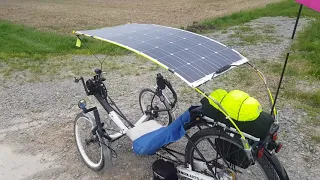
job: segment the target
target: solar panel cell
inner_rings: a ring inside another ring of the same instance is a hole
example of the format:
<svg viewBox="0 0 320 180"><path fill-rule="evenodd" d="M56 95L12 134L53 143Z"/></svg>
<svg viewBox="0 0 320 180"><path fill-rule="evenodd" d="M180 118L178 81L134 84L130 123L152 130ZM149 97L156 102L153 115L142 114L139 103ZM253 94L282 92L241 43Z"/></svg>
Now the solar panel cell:
<svg viewBox="0 0 320 180"><path fill-rule="evenodd" d="M142 52L152 57L157 60L162 59L166 56L168 56L168 53L158 48L152 48L154 49L145 50L147 51L142 50Z"/></svg>
<svg viewBox="0 0 320 180"><path fill-rule="evenodd" d="M206 75L212 74L213 73L216 68L217 70L217 66L216 66L209 62L204 59L200 59L198 60L193 62L190 64L198 69L201 69L202 73L204 73Z"/></svg>
<svg viewBox="0 0 320 180"><path fill-rule="evenodd" d="M160 46L159 48L171 54L172 53L180 52L184 50L184 48L173 43L170 43L163 46Z"/></svg>
<svg viewBox="0 0 320 180"><path fill-rule="evenodd" d="M202 78L205 74L198 70L190 64L191 65L186 64L188 65L185 65L175 70L175 72L176 72L184 77L187 81L192 82L197 81L197 80Z"/></svg>
<svg viewBox="0 0 320 180"><path fill-rule="evenodd" d="M184 65L186 65L181 61L177 61L175 57L173 56L166 56L157 60L159 60L159 61L163 62L163 63L168 65L169 68L173 70L178 67L180 67Z"/></svg>

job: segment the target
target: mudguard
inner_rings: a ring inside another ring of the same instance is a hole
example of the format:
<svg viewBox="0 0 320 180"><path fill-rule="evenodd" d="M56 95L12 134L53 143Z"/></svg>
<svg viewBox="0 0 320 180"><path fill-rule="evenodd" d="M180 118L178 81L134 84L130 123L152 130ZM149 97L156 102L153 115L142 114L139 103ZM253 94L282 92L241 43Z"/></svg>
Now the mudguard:
<svg viewBox="0 0 320 180"><path fill-rule="evenodd" d="M285 169L275 154L271 153L267 151L264 151L264 154L275 169L280 179L281 180L289 180L289 177Z"/></svg>

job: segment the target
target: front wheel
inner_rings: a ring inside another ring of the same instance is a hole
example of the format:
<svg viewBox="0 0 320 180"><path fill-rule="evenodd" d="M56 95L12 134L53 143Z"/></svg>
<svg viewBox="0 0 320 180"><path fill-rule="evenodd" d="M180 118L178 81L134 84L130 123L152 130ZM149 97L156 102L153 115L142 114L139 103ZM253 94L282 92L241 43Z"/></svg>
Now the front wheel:
<svg viewBox="0 0 320 180"><path fill-rule="evenodd" d="M139 100L140 108L143 114L149 108L151 108L153 110L166 109L170 109L170 106L169 101L165 95L161 96L163 97L162 102L160 98L156 93L156 92L148 88L146 88L141 91L139 95ZM172 110L169 110L165 111L159 112L154 115L153 116L154 119L162 125L164 126L168 126L172 121L172 119L175 119L175 116Z"/></svg>
<svg viewBox="0 0 320 180"><path fill-rule="evenodd" d="M220 179L225 179L223 177L227 176L238 177L231 179L243 180L241 179L270 180L279 180L277 173L268 159L264 156L261 158L257 159L256 163L253 165L246 164L247 162L246 156L244 156L243 148L239 138L235 138L230 136L226 132L215 127L211 128L203 129L194 134L190 139L186 147L185 154L185 161L191 166L192 170L205 174L212 177L220 177ZM203 157L205 159L203 160L195 148L195 145ZM207 164L205 162L207 162L209 166L208 168Z"/></svg>
<svg viewBox="0 0 320 180"><path fill-rule="evenodd" d="M92 130L93 130L95 126L95 122L81 113L77 115L77 116L74 123L74 129L75 139L78 151L79 151L82 158L86 165L91 169L95 171L98 171L105 167L105 156L109 154L111 154L106 151L109 151L109 148L104 144L106 143L104 139L99 136L97 132L96 135L93 135Z"/></svg>

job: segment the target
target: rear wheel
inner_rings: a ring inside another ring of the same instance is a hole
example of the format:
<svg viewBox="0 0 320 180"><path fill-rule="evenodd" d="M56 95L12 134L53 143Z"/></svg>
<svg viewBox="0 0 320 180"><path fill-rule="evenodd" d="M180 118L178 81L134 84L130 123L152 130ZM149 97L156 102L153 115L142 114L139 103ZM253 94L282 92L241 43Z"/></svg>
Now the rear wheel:
<svg viewBox="0 0 320 180"><path fill-rule="evenodd" d="M223 176L226 174L231 176L236 175L238 180L246 179L265 180L280 180L275 170L269 160L264 156L261 158L257 159L256 163L246 168L245 166L246 160L241 152L243 148L241 144L240 139L234 138L229 135L225 132L216 128L208 128L199 131L194 134L190 139L186 147L185 154L185 159L186 163L190 164L193 170L213 177L218 176ZM203 156L205 161L201 159L201 157L196 150L193 144L195 145ZM209 165L209 169L205 162L206 160Z"/></svg>
<svg viewBox="0 0 320 180"><path fill-rule="evenodd" d="M141 91L139 95L139 100L140 108L143 114L146 110L147 110L151 108L152 110L161 109L169 109L170 107L169 102L165 95L162 97L164 97L163 101L161 101L159 96L156 93L156 92L148 88L146 88ZM175 116L171 110L166 111L160 112L159 112L155 114L153 118L162 125L164 126L168 126L172 121L172 119L175 119Z"/></svg>
<svg viewBox="0 0 320 180"><path fill-rule="evenodd" d="M105 163L105 155L109 149L104 145L105 141L98 134L94 135L93 136L92 131L95 126L95 122L90 119L82 114L81 112L76 118L74 123L74 127L75 139L78 151L79 151L82 158L86 165L91 169L96 171L100 170L104 167Z"/></svg>

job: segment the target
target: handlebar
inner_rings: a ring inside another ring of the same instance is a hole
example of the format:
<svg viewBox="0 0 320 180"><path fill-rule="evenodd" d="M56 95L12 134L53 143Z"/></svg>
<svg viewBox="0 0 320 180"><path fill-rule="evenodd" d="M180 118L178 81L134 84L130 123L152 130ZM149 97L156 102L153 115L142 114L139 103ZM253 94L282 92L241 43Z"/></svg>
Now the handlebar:
<svg viewBox="0 0 320 180"><path fill-rule="evenodd" d="M74 82L77 83L80 81L81 81L87 96L92 95L96 92L100 92L101 88L101 87L105 87L103 83L102 82L106 80L102 75L102 70L98 69L96 69L93 71L97 74L92 78L94 79L89 79L85 82L83 77L77 78L75 78ZM105 90L105 94L103 95L106 95L106 88L102 89Z"/></svg>
<svg viewBox="0 0 320 180"><path fill-rule="evenodd" d="M87 96L92 95L98 90L100 89L101 91L101 83L106 80L102 75L101 76L102 72L100 69L96 69L95 72L96 74L93 79L89 79L85 82L83 77L77 78L75 78L74 82L79 83L77 82L81 81ZM161 95L162 90L164 90L167 86L173 95L174 100L172 103L170 102L171 109L176 106L177 100L177 95L170 82L166 79L159 73L157 75L157 90ZM105 90L106 92L106 87Z"/></svg>
<svg viewBox="0 0 320 180"><path fill-rule="evenodd" d="M88 89L84 81L84 78L82 77L78 78L75 78L74 82L77 83L81 80L82 83L85 90L87 96L91 95L90 94Z"/></svg>

